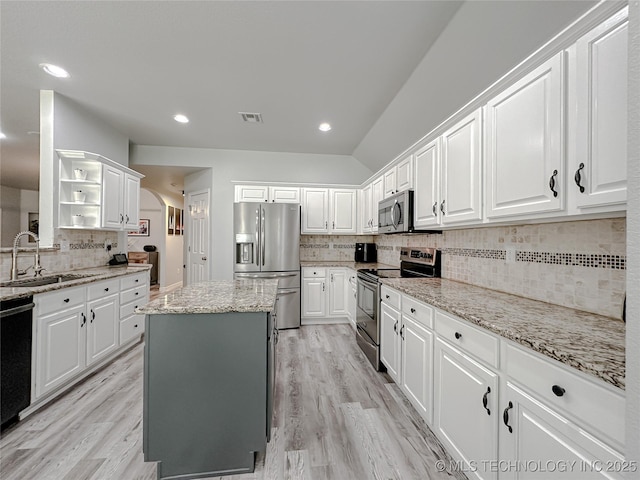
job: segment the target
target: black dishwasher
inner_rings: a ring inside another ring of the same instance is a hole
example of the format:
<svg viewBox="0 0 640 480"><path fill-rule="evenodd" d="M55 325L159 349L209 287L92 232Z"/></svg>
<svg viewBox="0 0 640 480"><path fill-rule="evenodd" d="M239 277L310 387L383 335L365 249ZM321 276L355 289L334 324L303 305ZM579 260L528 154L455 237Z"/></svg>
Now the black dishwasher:
<svg viewBox="0 0 640 480"><path fill-rule="evenodd" d="M17 421L19 412L24 409L30 404L31 384L32 319L33 296L23 298L0 301L0 392L0 419L1 425L0 429L4 429Z"/></svg>

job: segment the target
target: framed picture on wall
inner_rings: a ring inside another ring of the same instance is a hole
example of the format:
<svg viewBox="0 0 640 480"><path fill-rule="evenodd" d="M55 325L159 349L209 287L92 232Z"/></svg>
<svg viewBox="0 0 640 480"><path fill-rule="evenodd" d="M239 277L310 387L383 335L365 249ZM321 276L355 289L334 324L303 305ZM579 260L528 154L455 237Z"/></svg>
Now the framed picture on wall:
<svg viewBox="0 0 640 480"><path fill-rule="evenodd" d="M180 224L181 224L180 234L183 235L184 235L184 208L181 212L180 216L181 220Z"/></svg>
<svg viewBox="0 0 640 480"><path fill-rule="evenodd" d="M33 233L37 235L39 234L39 212L28 212L28 230ZM35 243L35 239L28 235L28 243Z"/></svg>
<svg viewBox="0 0 640 480"><path fill-rule="evenodd" d="M175 222L175 211L174 207L170 206L168 208L168 218L167 233L168 235L172 235L174 234Z"/></svg>
<svg viewBox="0 0 640 480"><path fill-rule="evenodd" d="M139 229L136 231L128 231L128 236L150 236L150 220L148 219L140 219L139 222Z"/></svg>
<svg viewBox="0 0 640 480"><path fill-rule="evenodd" d="M182 230L182 210L178 208L175 208L175 227L174 234L176 235L180 235Z"/></svg>

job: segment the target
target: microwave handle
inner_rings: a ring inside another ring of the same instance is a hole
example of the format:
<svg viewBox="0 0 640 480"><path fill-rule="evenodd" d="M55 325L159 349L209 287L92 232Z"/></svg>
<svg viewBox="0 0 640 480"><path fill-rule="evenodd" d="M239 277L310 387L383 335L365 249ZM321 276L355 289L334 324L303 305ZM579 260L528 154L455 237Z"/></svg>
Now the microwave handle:
<svg viewBox="0 0 640 480"><path fill-rule="evenodd" d="M391 213L391 218L394 229L398 229L397 228L400 222L401 214L399 202L396 200L392 208ZM399 213L398 217L398 221L396 224L395 217L395 212L397 206Z"/></svg>

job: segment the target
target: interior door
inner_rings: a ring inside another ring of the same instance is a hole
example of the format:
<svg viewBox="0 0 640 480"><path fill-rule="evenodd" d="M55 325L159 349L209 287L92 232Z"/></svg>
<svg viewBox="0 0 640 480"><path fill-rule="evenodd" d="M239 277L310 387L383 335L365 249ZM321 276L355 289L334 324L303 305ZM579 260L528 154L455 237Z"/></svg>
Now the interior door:
<svg viewBox="0 0 640 480"><path fill-rule="evenodd" d="M188 213L189 224L187 232L188 242L188 258L187 262L188 268L188 284L198 283L209 279L208 257L209 255L209 190L189 193L188 198Z"/></svg>

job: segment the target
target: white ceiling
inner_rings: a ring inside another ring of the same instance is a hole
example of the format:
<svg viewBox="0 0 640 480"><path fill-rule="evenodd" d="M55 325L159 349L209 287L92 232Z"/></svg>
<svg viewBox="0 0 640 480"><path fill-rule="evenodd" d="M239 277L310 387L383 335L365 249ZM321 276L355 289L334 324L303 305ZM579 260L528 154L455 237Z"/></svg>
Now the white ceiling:
<svg viewBox="0 0 640 480"><path fill-rule="evenodd" d="M71 98L111 123L135 144L351 155L411 74L462 3L455 1L159 1L98 2L52 1L0 1L0 111L0 128L8 137L1 141L1 183L19 188L37 188L39 137L28 132L39 131L39 89L50 89ZM60 65L71 73L69 80L49 77L37 67L43 61ZM243 124L239 111L261 112L264 124ZM176 123L171 117L180 111L192 120L187 126ZM325 120L333 124L333 131L323 134L316 127Z"/></svg>

